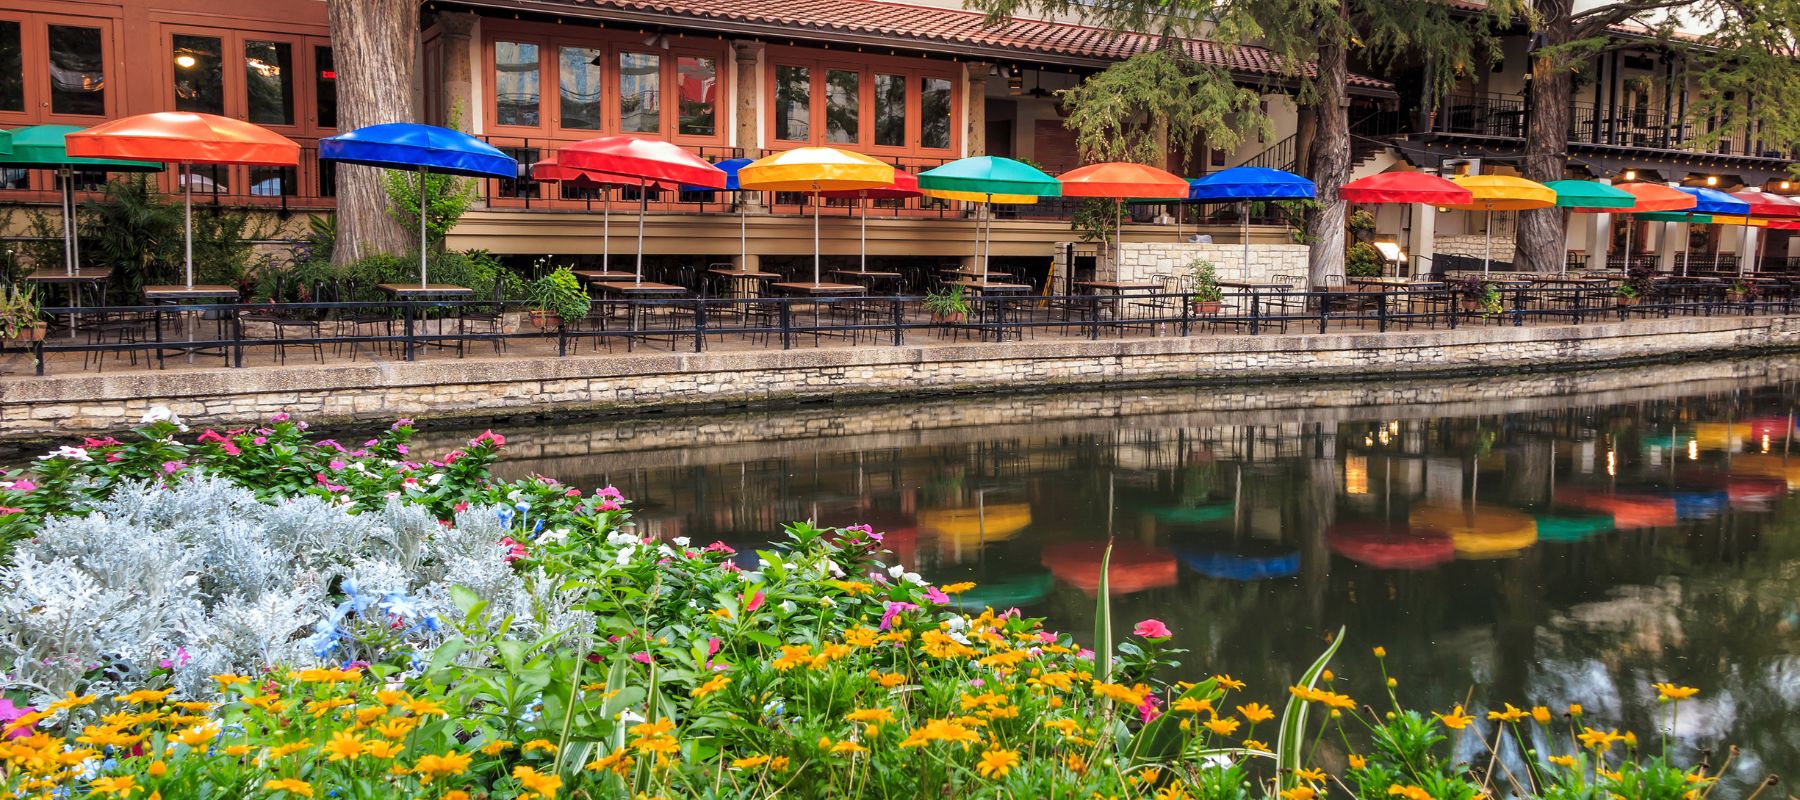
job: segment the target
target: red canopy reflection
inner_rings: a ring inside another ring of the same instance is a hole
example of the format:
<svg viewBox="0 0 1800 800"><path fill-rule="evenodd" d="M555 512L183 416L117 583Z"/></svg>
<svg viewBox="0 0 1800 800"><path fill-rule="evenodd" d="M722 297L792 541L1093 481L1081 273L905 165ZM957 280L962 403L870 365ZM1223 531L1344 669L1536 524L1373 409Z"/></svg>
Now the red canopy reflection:
<svg viewBox="0 0 1800 800"><path fill-rule="evenodd" d="M1174 585L1177 580L1177 563L1172 553L1127 540L1115 540L1108 579L1110 595L1120 595ZM1101 565L1107 545L1103 540L1062 543L1045 547L1041 554L1041 562L1055 577L1072 585L1088 595L1096 594L1100 583Z"/></svg>
<svg viewBox="0 0 1800 800"><path fill-rule="evenodd" d="M1453 538L1442 531L1426 528L1408 527L1371 522L1347 522L1331 526L1326 530L1327 544L1331 550L1354 561L1382 569L1415 570L1431 568L1454 560L1455 552Z"/></svg>
<svg viewBox="0 0 1800 800"><path fill-rule="evenodd" d="M1556 505L1613 513L1615 527L1620 530L1674 526L1677 519L1675 499L1645 495L1617 494L1579 489L1562 488L1555 491L1553 501Z"/></svg>

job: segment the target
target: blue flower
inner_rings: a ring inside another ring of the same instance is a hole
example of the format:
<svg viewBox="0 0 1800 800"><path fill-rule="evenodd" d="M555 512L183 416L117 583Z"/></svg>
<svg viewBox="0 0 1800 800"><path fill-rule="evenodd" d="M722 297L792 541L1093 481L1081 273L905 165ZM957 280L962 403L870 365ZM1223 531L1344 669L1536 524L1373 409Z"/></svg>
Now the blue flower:
<svg viewBox="0 0 1800 800"><path fill-rule="evenodd" d="M497 508L495 513L502 527L507 528L511 528L514 517L514 513L512 509L504 508Z"/></svg>

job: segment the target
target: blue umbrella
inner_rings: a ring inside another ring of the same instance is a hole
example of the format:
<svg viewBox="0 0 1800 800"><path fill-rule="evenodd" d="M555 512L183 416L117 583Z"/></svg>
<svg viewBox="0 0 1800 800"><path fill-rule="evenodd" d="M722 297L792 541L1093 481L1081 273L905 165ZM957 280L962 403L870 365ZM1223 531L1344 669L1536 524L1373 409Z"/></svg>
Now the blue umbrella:
<svg viewBox="0 0 1800 800"><path fill-rule="evenodd" d="M518 162L494 147L466 134L442 127L409 123L387 123L369 126L319 140L319 154L322 161L334 161L397 169L414 169L420 173L421 288L427 287L427 262L426 187L423 177L426 173L509 179L520 177Z"/></svg>
<svg viewBox="0 0 1800 800"><path fill-rule="evenodd" d="M1308 199L1316 197L1316 187L1312 181L1289 172L1269 168L1241 166L1227 169L1190 181L1189 200L1213 202L1239 201L1245 203L1243 222L1243 278L1249 278L1249 225L1247 203L1254 200Z"/></svg>
<svg viewBox="0 0 1800 800"><path fill-rule="evenodd" d="M1696 206L1686 210L1690 225L1695 214L1748 216L1750 207L1748 203L1723 192L1705 187L1678 187L1673 188L1696 198ZM1682 275L1687 275L1688 255L1689 247L1684 247L1683 254Z"/></svg>
<svg viewBox="0 0 1800 800"><path fill-rule="evenodd" d="M1181 549L1176 551L1181 562L1200 574L1214 578L1248 582L1295 576L1300 572L1301 555L1298 551L1269 556L1261 556L1215 551L1202 551Z"/></svg>
<svg viewBox="0 0 1800 800"><path fill-rule="evenodd" d="M746 158L734 158L713 163L715 167L726 173L726 183L724 191L743 192L738 183L738 171L755 160ZM740 199L738 203L740 210L740 242L741 252L740 269L747 268L747 205ZM717 191L710 187L682 185L682 191Z"/></svg>

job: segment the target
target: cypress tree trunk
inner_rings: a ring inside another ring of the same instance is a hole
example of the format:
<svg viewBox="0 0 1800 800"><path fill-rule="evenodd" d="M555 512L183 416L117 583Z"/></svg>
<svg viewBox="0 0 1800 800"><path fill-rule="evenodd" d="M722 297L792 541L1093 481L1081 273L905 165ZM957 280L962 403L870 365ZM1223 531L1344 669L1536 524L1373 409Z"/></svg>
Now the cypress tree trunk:
<svg viewBox="0 0 1800 800"><path fill-rule="evenodd" d="M1308 215L1306 229L1311 245L1309 256L1309 281L1312 287L1324 287L1327 276L1344 276L1346 208L1337 191L1347 182L1350 165L1350 144L1348 127L1347 66L1346 45L1342 37L1331 36L1319 48L1317 63L1317 106L1314 111L1315 126L1308 167L1309 176L1316 184L1319 209ZM1347 25L1344 7L1339 5L1340 24Z"/></svg>
<svg viewBox="0 0 1800 800"><path fill-rule="evenodd" d="M1525 177L1541 183L1565 178L1572 77L1565 58L1538 55L1532 58L1529 119L1522 165ZM1557 272L1563 267L1566 248L1566 219L1561 209L1551 208L1520 212L1516 233L1515 265L1518 270L1534 272ZM1570 42L1570 0L1537 0L1534 4L1543 22L1544 45L1549 46Z"/></svg>
<svg viewBox="0 0 1800 800"><path fill-rule="evenodd" d="M338 73L337 101L339 129L346 131L373 124L413 121L414 56L418 47L418 6L415 0L328 0L327 4L335 67ZM404 254L417 248L416 234L410 234L388 215L388 197L382 185L382 169L342 164L337 167L337 214L333 264L344 265L375 253Z"/></svg>

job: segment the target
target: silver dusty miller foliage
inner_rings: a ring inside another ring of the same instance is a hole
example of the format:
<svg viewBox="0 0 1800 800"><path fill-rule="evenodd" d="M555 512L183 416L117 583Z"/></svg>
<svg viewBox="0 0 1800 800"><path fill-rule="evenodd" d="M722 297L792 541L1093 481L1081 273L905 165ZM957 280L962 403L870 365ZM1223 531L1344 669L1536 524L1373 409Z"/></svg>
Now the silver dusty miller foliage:
<svg viewBox="0 0 1800 800"><path fill-rule="evenodd" d="M380 512L356 514L312 496L267 503L221 479L198 474L171 488L145 484L123 486L88 515L52 518L34 540L20 543L10 564L0 569L0 661L5 687L29 689L35 703L70 692L111 694L155 683L171 683L192 698L212 694L211 674L342 662L352 657L427 656L463 617L451 602L451 586L463 586L491 604L486 620L509 620L515 636L593 629L591 617L573 609L579 597L538 574L519 574L505 562L504 530L492 510L466 510L453 526L442 526L420 507L393 501ZM383 635L378 653L355 636L355 623L372 618Z"/></svg>

